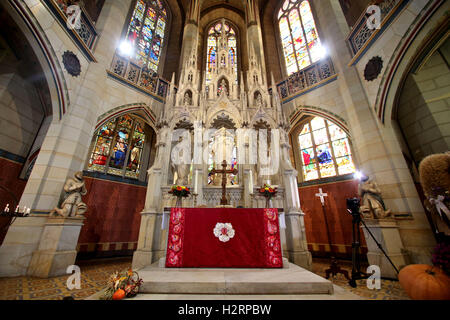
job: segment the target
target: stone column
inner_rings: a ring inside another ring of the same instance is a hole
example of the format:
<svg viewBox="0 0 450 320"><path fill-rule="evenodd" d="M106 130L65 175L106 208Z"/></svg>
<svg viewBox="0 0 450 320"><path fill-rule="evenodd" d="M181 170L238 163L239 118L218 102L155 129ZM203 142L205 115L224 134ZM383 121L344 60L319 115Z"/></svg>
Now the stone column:
<svg viewBox="0 0 450 320"><path fill-rule="evenodd" d="M382 191L386 206L396 214L407 215L411 217L399 222L400 234L405 247L413 259L412 263L430 263L430 251L434 245L434 239L405 160L404 160L399 143L394 133L383 127L370 104L356 67L348 65L352 58L346 39L349 31L345 18L338 0L324 0L313 3L319 22L323 42L327 47L337 73L340 93L344 106L344 116L349 124L358 167L364 174L368 175L376 181Z"/></svg>
<svg viewBox="0 0 450 320"><path fill-rule="evenodd" d="M310 270L312 267L312 258L311 254L308 250L306 238L306 231L304 223L304 214L301 209L298 189L297 172L292 166L289 159L289 146L286 133L282 130L281 135L281 151L280 155L283 184L285 191L285 210L286 222L285 239L287 255L290 261L302 267Z"/></svg>
<svg viewBox="0 0 450 320"><path fill-rule="evenodd" d="M186 14L186 22L184 27L182 45L181 56L181 60L179 66L180 76L183 67L190 58L192 53L197 53L198 41L198 35L199 31L198 28L200 13L200 0L191 0L188 12Z"/></svg>
<svg viewBox="0 0 450 320"><path fill-rule="evenodd" d="M3 243L0 249L0 277L14 277L26 275L33 254L38 248L43 230L47 221L47 215L36 215L31 217L17 218L13 224L9 228Z"/></svg>
<svg viewBox="0 0 450 320"><path fill-rule="evenodd" d="M247 28L248 52L252 52L249 46L253 46L256 55L261 67L261 72L263 85L267 84L266 77L266 71L264 50L261 30L260 21L259 11L259 7L256 0L246 0L246 18Z"/></svg>
<svg viewBox="0 0 450 320"><path fill-rule="evenodd" d="M134 252L132 265L133 269L140 269L151 264L155 259L155 250L162 249L154 245L158 243L155 239L165 233L161 232L161 226L156 223L158 214L163 213L162 202L162 196L161 186L167 185L167 177L168 163L170 156L168 149L170 149L170 141L169 128L164 125L159 132L157 148L157 153L153 167L148 170L149 176L146 196L145 207L141 214L141 222L140 226L137 250Z"/></svg>
<svg viewBox="0 0 450 320"><path fill-rule="evenodd" d="M398 270L402 267L408 264L407 256L404 251L403 244L401 239L397 222L391 219L382 219L378 220L374 219L366 219L365 221L367 228L363 226L363 230L368 248L368 252L367 256L370 265L376 265L380 267L382 278L398 279L397 274L394 268L380 249L368 231L370 231L394 264Z"/></svg>
<svg viewBox="0 0 450 320"><path fill-rule="evenodd" d="M27 274L34 277L47 278L65 275L67 267L74 264L76 259L77 253L76 248L80 232L83 225L84 217L77 217L59 218L49 217L43 228L42 234L38 250L33 253L28 269Z"/></svg>

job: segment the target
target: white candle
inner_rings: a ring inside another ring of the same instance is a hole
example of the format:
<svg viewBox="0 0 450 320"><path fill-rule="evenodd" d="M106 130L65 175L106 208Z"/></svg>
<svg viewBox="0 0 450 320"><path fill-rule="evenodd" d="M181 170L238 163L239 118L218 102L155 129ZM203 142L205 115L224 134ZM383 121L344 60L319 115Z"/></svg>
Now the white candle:
<svg viewBox="0 0 450 320"><path fill-rule="evenodd" d="M15 212L18 213L19 211L19 205L17 205Z"/></svg>
<svg viewBox="0 0 450 320"><path fill-rule="evenodd" d="M253 194L253 174L251 169L249 172L249 190L250 194Z"/></svg>
<svg viewBox="0 0 450 320"><path fill-rule="evenodd" d="M26 214L30 214L31 212L31 208L28 208L26 212Z"/></svg>
<svg viewBox="0 0 450 320"><path fill-rule="evenodd" d="M198 170L195 170L195 177L194 192L196 194L198 194Z"/></svg>
<svg viewBox="0 0 450 320"><path fill-rule="evenodd" d="M4 210L4 212L9 212L10 211L9 206L9 204L7 204Z"/></svg>
<svg viewBox="0 0 450 320"><path fill-rule="evenodd" d="M27 208L25 205L22 211L22 213L26 213Z"/></svg>

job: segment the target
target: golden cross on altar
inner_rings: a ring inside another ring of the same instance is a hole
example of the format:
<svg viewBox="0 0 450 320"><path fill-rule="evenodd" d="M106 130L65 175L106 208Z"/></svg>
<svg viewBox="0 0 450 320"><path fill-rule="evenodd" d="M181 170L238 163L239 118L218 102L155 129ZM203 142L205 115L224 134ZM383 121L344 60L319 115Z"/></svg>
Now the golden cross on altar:
<svg viewBox="0 0 450 320"><path fill-rule="evenodd" d="M226 169L228 165L225 159L222 163L223 170L219 170L215 169L211 170L211 173L215 175L216 174L222 174L222 194L221 205L228 205L228 202L226 196L227 175L228 174L233 174L237 175L238 171L236 168L229 170Z"/></svg>

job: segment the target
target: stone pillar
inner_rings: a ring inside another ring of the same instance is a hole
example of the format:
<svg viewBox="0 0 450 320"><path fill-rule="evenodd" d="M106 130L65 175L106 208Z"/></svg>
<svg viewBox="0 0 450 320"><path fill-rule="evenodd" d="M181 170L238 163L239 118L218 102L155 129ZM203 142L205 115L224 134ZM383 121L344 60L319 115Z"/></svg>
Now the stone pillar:
<svg viewBox="0 0 450 320"><path fill-rule="evenodd" d="M306 232L304 222L304 214L301 210L299 201L298 186L295 170L284 170L283 176L285 191L285 200L286 202L285 207L286 225L287 229L285 230L287 255L290 261L306 269L311 269L312 265L312 258L311 254L308 250L306 238Z"/></svg>
<svg viewBox="0 0 450 320"><path fill-rule="evenodd" d="M43 230L47 221L47 215L34 216L15 219L15 221L9 228L7 234L1 247L0 248L0 277L13 277L26 275L34 251L38 249L39 244Z"/></svg>
<svg viewBox="0 0 450 320"><path fill-rule="evenodd" d="M249 46L253 46L256 55L261 67L261 72L263 85L267 84L266 77L266 71L264 50L261 30L260 23L259 10L258 1L254 0L246 0L246 18L247 28L248 52L252 52Z"/></svg>
<svg viewBox="0 0 450 320"><path fill-rule="evenodd" d="M180 70L179 74L181 75L181 71L183 67L190 58L192 53L196 53L198 45L198 32L199 34L198 26L200 14L200 0L191 0L189 9L186 15L186 22L184 27L182 45L181 56L181 60L179 66Z"/></svg>
<svg viewBox="0 0 450 320"><path fill-rule="evenodd" d="M80 232L83 225L84 217L71 217L65 218L49 217L43 228L38 250L33 253L28 269L27 274L34 277L47 278L65 275L67 267L75 263L77 253L76 248Z"/></svg>
<svg viewBox="0 0 450 320"><path fill-rule="evenodd" d="M162 195L161 186L167 185L167 174L170 156L170 138L168 126L163 126L159 132L157 148L157 153L153 167L148 170L149 176L146 196L145 207L141 214L141 222L140 226L137 250L134 252L132 265L133 269L140 269L151 264L155 259L155 253L159 248L155 244L159 243L154 239L164 233L158 232L161 230L160 226L156 223L158 214L163 213L162 202Z"/></svg>
<svg viewBox="0 0 450 320"><path fill-rule="evenodd" d="M404 251L403 244L401 239L397 222L391 219L382 219L378 220L374 219L366 219L365 221L367 228L363 226L363 230L368 248L368 252L367 256L370 265L376 265L380 267L382 277L384 278L397 279L397 273L391 264L375 242L371 235L369 234L369 230L395 265L398 270L402 267L408 264L407 256Z"/></svg>

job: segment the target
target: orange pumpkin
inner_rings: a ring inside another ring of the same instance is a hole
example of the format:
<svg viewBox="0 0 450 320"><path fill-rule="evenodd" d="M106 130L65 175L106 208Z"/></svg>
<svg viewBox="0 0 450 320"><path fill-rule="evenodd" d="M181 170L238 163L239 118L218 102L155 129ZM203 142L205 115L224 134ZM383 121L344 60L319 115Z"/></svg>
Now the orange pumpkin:
<svg viewBox="0 0 450 320"><path fill-rule="evenodd" d="M408 265L401 270L398 277L401 285L410 298L414 300L450 300L450 278L439 268L428 265L420 264L416 264L412 265Z"/></svg>
<svg viewBox="0 0 450 320"><path fill-rule="evenodd" d="M126 294L124 290L123 289L119 289L113 294L112 299L115 300L120 300L124 299Z"/></svg>

